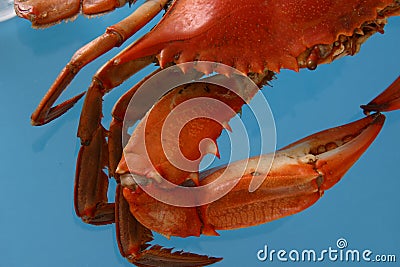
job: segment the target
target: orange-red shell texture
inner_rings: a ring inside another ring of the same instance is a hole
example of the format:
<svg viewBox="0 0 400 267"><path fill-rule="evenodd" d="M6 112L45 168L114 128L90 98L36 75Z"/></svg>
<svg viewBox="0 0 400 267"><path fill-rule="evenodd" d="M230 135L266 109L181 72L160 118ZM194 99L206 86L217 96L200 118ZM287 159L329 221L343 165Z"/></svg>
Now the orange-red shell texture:
<svg viewBox="0 0 400 267"><path fill-rule="evenodd" d="M296 58L305 50L321 44L332 44L338 39L339 35L352 36L355 29L361 27L363 23L378 19L378 11L391 4L395 4L393 0L273 0L238 0L234 1L224 0L180 0L174 2L159 24L150 32L131 46L128 52L120 58L118 62L125 62L132 59L150 55L158 55L161 67L170 62L178 63L196 60L201 60L219 62L235 67L243 72L262 72L265 68L276 72L283 68L298 70L298 64Z"/></svg>

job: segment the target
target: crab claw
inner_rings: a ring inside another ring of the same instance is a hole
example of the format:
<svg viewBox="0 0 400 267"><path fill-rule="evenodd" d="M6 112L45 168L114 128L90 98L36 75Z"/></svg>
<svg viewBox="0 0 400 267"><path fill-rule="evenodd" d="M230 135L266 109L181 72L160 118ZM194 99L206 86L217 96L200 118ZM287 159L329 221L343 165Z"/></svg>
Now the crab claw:
<svg viewBox="0 0 400 267"><path fill-rule="evenodd" d="M395 110L400 109L400 75L389 87L378 96L366 105L362 105L361 107L364 111L364 113L369 114L369 112L373 111L382 112Z"/></svg>
<svg viewBox="0 0 400 267"><path fill-rule="evenodd" d="M124 188L124 196L130 206L130 210L141 224L165 235L183 236L216 235L215 230L224 230L241 228L261 224L300 212L313 204L323 195L324 191L336 184L366 150L380 132L385 119L384 115L377 113L354 122L317 133L296 142L272 154L263 155L244 160L238 161L216 170L210 170L200 174L201 178L200 185L209 188L201 195L197 195L197 203L209 203L196 207L177 207L158 201L146 194L136 185L130 188ZM262 179L261 185L254 190L250 190L253 178ZM131 187L126 182L125 175L121 175L121 180L127 187ZM217 201L211 201L214 195L223 195Z"/></svg>
<svg viewBox="0 0 400 267"><path fill-rule="evenodd" d="M238 180L237 184L224 196L216 201L201 207L202 220L205 224L203 228L219 230L233 229L261 224L300 212L313 204L323 195L324 191L330 188L339 181L348 170L366 150L376 137L381 129L385 119L384 115L378 113L349 124L330 129L311 135L277 151L275 155L271 154L263 155L233 163L209 174L201 181L201 185L207 185L221 179L218 186L214 186L208 193L213 194ZM253 178L262 179L261 185L255 190L249 190Z"/></svg>
<svg viewBox="0 0 400 267"><path fill-rule="evenodd" d="M294 155L298 155L299 162L314 165L315 170L321 175L323 181L321 181L320 190L325 190L330 188L340 180L343 176L367 149L374 140L380 131L385 120L385 116L378 113L348 124L320 132L307 137L279 150L281 152Z"/></svg>

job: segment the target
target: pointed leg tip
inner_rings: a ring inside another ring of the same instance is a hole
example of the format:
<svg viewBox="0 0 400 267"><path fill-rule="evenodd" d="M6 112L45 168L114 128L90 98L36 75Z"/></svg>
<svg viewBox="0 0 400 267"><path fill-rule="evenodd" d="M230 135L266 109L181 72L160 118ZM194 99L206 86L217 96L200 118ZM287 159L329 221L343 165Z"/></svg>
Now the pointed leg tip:
<svg viewBox="0 0 400 267"><path fill-rule="evenodd" d="M52 107L49 109L47 109L41 105L39 107L31 116L31 125L36 126L41 126L48 123L61 116L69 110L84 96L86 92L83 92L66 101L56 106Z"/></svg>
<svg viewBox="0 0 400 267"><path fill-rule="evenodd" d="M31 118L31 122L30 122L32 126L40 126L44 124L36 120Z"/></svg>

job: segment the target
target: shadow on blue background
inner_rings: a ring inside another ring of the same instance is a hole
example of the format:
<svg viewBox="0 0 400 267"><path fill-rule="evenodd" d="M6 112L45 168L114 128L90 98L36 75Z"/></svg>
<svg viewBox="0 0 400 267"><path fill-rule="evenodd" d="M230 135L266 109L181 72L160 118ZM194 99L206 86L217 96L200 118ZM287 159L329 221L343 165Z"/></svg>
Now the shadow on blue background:
<svg viewBox="0 0 400 267"><path fill-rule="evenodd" d="M115 239L114 226L95 227L86 225L76 218L73 209L73 182L77 152L79 147L76 131L82 102L60 119L43 127L31 127L30 115L63 66L78 48L104 32L105 28L130 13L129 7L92 20L80 17L72 23L63 23L44 30L33 30L27 21L15 18L0 24L0 54L1 70L0 75L2 127L0 142L2 154L1 158L2 180L0 191L0 201L2 208L0 214L0 267L49 266L130 266L119 254ZM368 249L378 254L395 254L400 262L399 195L400 181L398 172L400 141L398 137L400 125L400 111L387 114L388 119L379 137L339 184L326 193L320 201L304 212L281 220L251 228L221 232L221 237L175 238L169 240L157 235L156 242L165 246L226 258L218 266L281 266L280 262L259 262L255 253L266 245L272 250L313 249L318 251L336 246L336 240L342 237L347 239L348 248L361 250ZM364 44L359 54L354 57L346 57L332 64L318 67L316 71L305 70L300 72L282 71L272 83L273 87L263 89L273 111L277 128L278 148L319 130L346 123L362 117L359 105L367 103L394 80L399 74L398 45L400 41L400 18L392 18L386 27L384 35L377 34ZM64 100L86 89L93 74L111 55L107 55L88 66L80 73L63 96ZM137 81L137 77L117 89L105 98L105 114L109 113L113 104L121 93ZM293 266L321 266L321 263L284 263ZM323 266L341 266L349 263L324 261ZM372 263L371 266L398 266L398 263Z"/></svg>

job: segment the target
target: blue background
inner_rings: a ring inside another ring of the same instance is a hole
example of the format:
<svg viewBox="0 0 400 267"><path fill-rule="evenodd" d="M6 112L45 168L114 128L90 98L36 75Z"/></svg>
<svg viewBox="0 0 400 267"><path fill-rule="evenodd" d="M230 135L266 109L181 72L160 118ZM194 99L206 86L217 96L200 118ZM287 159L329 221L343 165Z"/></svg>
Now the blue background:
<svg viewBox="0 0 400 267"><path fill-rule="evenodd" d="M82 101L72 110L61 118L43 127L31 127L30 115L62 68L77 49L104 32L105 28L129 14L132 10L127 7L98 18L88 19L80 16L72 23L64 23L42 30L33 30L27 21L15 18L0 24L0 86L1 90L0 109L2 120L0 144L1 151L0 220L0 267L49 266L131 266L120 255L116 244L114 226L97 227L86 225L75 216L73 208L73 181L79 144L76 133ZM398 263L385 264L369 263L373 266L398 266L400 260L399 195L400 182L398 169L400 142L399 138L400 112L391 112L377 140L338 184L324 195L314 206L296 215L256 227L231 231L220 232L221 237L175 238L169 240L157 235L155 242L165 246L226 258L218 266L269 266L282 265L276 262L258 262L256 252L267 244L270 249L310 249L321 250L330 247L336 248L336 240L341 237L346 238L350 249L369 249L378 254L396 254ZM368 102L391 83L399 74L400 18L391 18L384 35L377 34L367 41L358 55L341 59L329 65L319 66L316 71L305 70L300 72L282 71L272 85L263 91L269 102L276 121L278 148L314 132L352 121L363 116L359 106ZM95 70L119 50L115 50L88 66L82 71L63 95L63 100L86 89ZM105 126L110 122L108 114L119 95L140 78L136 77L114 91L105 98ZM321 263L292 263L291 266L321 266ZM346 263L324 261L323 266L340 266Z"/></svg>

